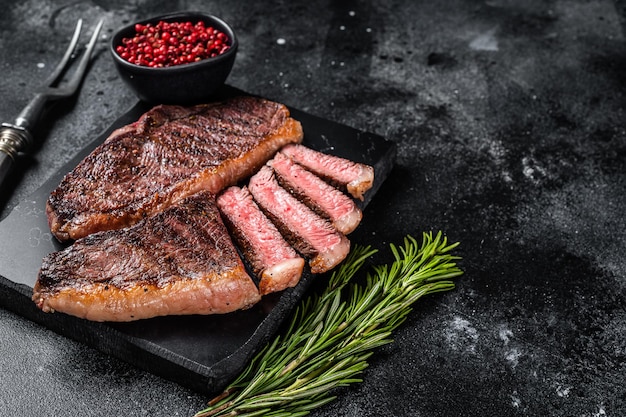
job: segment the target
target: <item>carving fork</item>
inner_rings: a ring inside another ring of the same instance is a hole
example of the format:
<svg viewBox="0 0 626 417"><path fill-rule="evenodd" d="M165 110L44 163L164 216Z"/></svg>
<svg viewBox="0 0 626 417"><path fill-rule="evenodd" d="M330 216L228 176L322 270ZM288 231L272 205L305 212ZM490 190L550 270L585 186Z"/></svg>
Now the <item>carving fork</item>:
<svg viewBox="0 0 626 417"><path fill-rule="evenodd" d="M74 73L68 81L61 86L59 84L79 40L83 20L79 18L69 46L61 60L54 70L33 98L24 108L18 116L13 124L3 122L0 128L0 187L9 174L19 154L25 152L33 144L32 130L43 112L46 104L50 101L71 97L77 90L84 76L98 36L103 24L103 19L98 22Z"/></svg>

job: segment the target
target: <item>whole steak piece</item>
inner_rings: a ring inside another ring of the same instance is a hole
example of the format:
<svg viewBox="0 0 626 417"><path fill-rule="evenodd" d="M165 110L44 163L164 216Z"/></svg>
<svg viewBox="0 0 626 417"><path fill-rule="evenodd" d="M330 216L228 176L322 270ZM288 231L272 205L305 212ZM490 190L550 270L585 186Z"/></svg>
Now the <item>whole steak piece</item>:
<svg viewBox="0 0 626 417"><path fill-rule="evenodd" d="M45 257L34 289L33 300L44 312L58 311L95 321L129 321L165 315L209 314L225 313L247 308L259 301L261 297L255 284L247 273L222 221L215 202L215 196L208 192L201 192L173 205L157 215L147 218L128 228L95 233L78 240L64 250L52 253Z"/></svg>
<svg viewBox="0 0 626 417"><path fill-rule="evenodd" d="M50 195L46 208L50 229L59 241L74 240L98 231L118 229L132 225L144 218L155 214L199 191L206 190L216 194L221 190L254 173L285 144L302 142L303 134L301 124L292 118L284 105L259 98L240 96L221 102L188 107L170 106L157 106L146 113L136 122L115 131L62 180L60 184Z"/></svg>

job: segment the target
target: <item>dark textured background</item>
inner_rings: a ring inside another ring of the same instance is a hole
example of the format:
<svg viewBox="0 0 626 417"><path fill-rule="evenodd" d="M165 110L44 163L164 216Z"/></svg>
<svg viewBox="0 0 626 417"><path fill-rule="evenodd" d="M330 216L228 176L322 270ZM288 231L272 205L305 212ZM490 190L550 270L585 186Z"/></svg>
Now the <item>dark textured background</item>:
<svg viewBox="0 0 626 417"><path fill-rule="evenodd" d="M625 5L615 1L327 1L323 2L163 1L1 1L0 21L0 119L11 122L62 53L77 17L84 17L88 28L99 16L106 20L99 53L78 97L53 107L40 128L41 144L0 194L2 217L137 101L118 79L105 47L112 30L132 20L175 10L194 9L211 12L232 23L240 38L240 53L228 83L322 117L385 136L398 144L397 167L365 213L366 220L352 240L379 247L388 258L386 247L408 233L419 236L422 231L441 230L453 241L459 241L464 273L455 291L421 300L391 344L378 351L364 375L364 382L338 391L339 400L315 412L312 416L626 416L626 218L626 124L624 116L626 78ZM53 415L58 416L188 416L203 408L207 398L67 339L0 308L0 414L15 416Z"/></svg>

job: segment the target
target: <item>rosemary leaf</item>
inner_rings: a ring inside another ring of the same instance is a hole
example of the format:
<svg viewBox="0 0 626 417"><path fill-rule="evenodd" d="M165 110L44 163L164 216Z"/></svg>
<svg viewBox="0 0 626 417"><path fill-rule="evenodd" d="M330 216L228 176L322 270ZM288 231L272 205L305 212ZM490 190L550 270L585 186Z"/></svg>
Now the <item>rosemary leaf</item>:
<svg viewBox="0 0 626 417"><path fill-rule="evenodd" d="M377 251L371 247L355 246L346 259L330 276L327 287L319 294L310 295L300 303L284 333L278 336L260 352L224 392L210 402L207 408L197 413L196 417L236 416L243 417L265 416L278 417L294 417L307 415L310 411L334 400L333 390L339 387L361 382L360 376L368 366L367 361L375 349L392 342L391 333L403 323L416 301L425 295L454 289L452 280L462 274L455 262L459 258L451 254L459 243L449 244L440 231L434 237L432 233L423 233L421 244L411 236L406 236L401 246L389 245L394 261L388 265L373 266L363 282L351 284L351 280Z"/></svg>

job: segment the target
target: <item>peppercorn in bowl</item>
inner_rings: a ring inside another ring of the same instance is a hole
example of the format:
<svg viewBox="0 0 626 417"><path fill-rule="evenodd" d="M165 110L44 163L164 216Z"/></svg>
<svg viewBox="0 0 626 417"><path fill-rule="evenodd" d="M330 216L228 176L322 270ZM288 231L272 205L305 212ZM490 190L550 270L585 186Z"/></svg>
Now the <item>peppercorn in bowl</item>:
<svg viewBox="0 0 626 417"><path fill-rule="evenodd" d="M220 18L200 12L180 12L156 17L130 24L118 30L111 39L110 50L114 62L122 80L130 87L141 100L154 104L193 104L208 100L225 82L233 68L238 46L238 41L232 28Z"/></svg>

